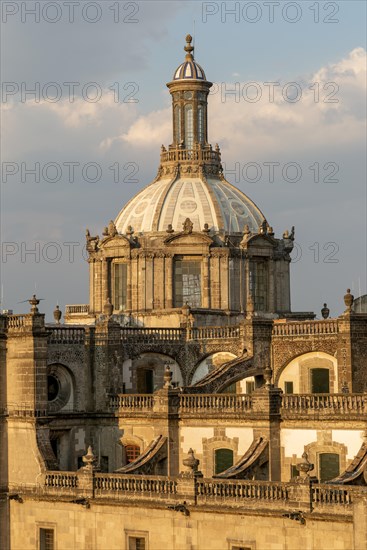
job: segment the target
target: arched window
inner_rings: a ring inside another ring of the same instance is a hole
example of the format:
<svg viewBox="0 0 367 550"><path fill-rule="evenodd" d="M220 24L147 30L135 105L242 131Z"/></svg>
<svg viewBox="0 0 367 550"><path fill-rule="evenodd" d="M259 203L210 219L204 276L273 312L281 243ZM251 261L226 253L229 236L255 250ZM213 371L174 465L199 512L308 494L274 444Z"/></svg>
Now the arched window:
<svg viewBox="0 0 367 550"><path fill-rule="evenodd" d="M140 447L137 445L125 445L125 451L127 463L130 463L134 461L139 457L140 453Z"/></svg>
<svg viewBox="0 0 367 550"><path fill-rule="evenodd" d="M192 149L193 147L193 112L192 105L188 104L186 105L185 106L185 148L188 149Z"/></svg>
<svg viewBox="0 0 367 550"><path fill-rule="evenodd" d="M198 110L198 142L202 144L204 143L204 107L201 105L199 105Z"/></svg>
<svg viewBox="0 0 367 550"><path fill-rule="evenodd" d="M176 105L174 110L175 130L176 134L175 135L175 139L176 143L180 143L181 139L181 114L180 107Z"/></svg>
<svg viewBox="0 0 367 550"><path fill-rule="evenodd" d="M224 448L215 450L214 463L214 469L216 475L230 468L233 464L233 450Z"/></svg>

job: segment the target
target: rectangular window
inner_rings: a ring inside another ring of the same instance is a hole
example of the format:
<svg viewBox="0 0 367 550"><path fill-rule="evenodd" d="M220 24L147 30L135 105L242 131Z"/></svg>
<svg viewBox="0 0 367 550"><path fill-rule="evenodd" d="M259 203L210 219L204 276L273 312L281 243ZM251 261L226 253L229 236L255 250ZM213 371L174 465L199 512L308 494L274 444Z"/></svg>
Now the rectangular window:
<svg viewBox="0 0 367 550"><path fill-rule="evenodd" d="M233 464L233 450L224 448L215 450L214 455L215 466L214 470L216 475L230 468Z"/></svg>
<svg viewBox="0 0 367 550"><path fill-rule="evenodd" d="M246 381L246 394L252 394L255 388L255 382L253 381Z"/></svg>
<svg viewBox="0 0 367 550"><path fill-rule="evenodd" d="M131 550L146 550L146 543L145 538L141 537L130 537L128 538L129 544L128 549Z"/></svg>
<svg viewBox="0 0 367 550"><path fill-rule="evenodd" d="M196 260L176 259L174 262L174 307L181 307L187 303L190 307L197 308L201 307L201 261Z"/></svg>
<svg viewBox="0 0 367 550"><path fill-rule="evenodd" d="M294 393L293 388L293 382L289 381L285 381L284 384L284 393L287 394L292 394Z"/></svg>
<svg viewBox="0 0 367 550"><path fill-rule="evenodd" d="M299 476L300 475L298 470L297 469L296 465L292 465L290 466L291 472L291 481L294 478Z"/></svg>
<svg viewBox="0 0 367 550"><path fill-rule="evenodd" d="M312 393L329 393L329 370L324 368L315 368L311 370L311 389Z"/></svg>
<svg viewBox="0 0 367 550"><path fill-rule="evenodd" d="M113 285L113 300L114 310L120 311L126 309L127 297L127 264L123 263L114 263L113 276L114 280Z"/></svg>
<svg viewBox="0 0 367 550"><path fill-rule="evenodd" d="M130 531L125 531L126 539L126 546L127 550L148 550L148 532L144 531L132 531L128 530Z"/></svg>
<svg viewBox="0 0 367 550"><path fill-rule="evenodd" d="M45 528L40 528L39 535L39 549L42 550L54 550L54 531L53 529Z"/></svg>
<svg viewBox="0 0 367 550"><path fill-rule="evenodd" d="M254 303L254 307L256 311L267 311L268 279L267 263L264 261L250 261L250 289L253 299Z"/></svg>
<svg viewBox="0 0 367 550"><path fill-rule="evenodd" d="M106 473L108 473L109 469L109 460L108 456L101 456L100 459L100 471Z"/></svg>

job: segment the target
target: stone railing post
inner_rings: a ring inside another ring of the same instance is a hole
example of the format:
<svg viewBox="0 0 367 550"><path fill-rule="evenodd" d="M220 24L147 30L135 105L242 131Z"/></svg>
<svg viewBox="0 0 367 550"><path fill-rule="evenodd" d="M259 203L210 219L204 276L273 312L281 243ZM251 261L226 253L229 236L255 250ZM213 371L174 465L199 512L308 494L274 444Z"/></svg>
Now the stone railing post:
<svg viewBox="0 0 367 550"><path fill-rule="evenodd" d="M196 505L197 495L196 476L191 472L181 472L177 478L177 491L176 496L177 500L181 503L185 502L188 505Z"/></svg>
<svg viewBox="0 0 367 550"><path fill-rule="evenodd" d="M197 502L197 479L203 477L203 474L198 469L200 461L195 458L193 450L190 448L188 452L188 457L182 461L187 470L182 472L181 471L177 479L177 498L182 501L182 503L189 505L195 505Z"/></svg>
<svg viewBox="0 0 367 550"><path fill-rule="evenodd" d="M178 390L172 388L171 381L172 377L172 373L167 366L164 376L164 387L154 393L153 413L154 421L155 436L162 435L167 437L168 453L167 470L167 475L172 476L178 475L179 443L178 416L178 412L180 400L179 399Z"/></svg>
<svg viewBox="0 0 367 550"><path fill-rule="evenodd" d="M263 427L260 435L267 437L269 441L269 481L280 481L281 477L281 464L280 443L281 397L282 391L278 388L269 385L255 390L252 394L252 412L263 421Z"/></svg>
<svg viewBox="0 0 367 550"><path fill-rule="evenodd" d="M354 550L365 550L367 547L367 496L360 494L355 494L353 497L353 523L354 545Z"/></svg>
<svg viewBox="0 0 367 550"><path fill-rule="evenodd" d="M93 453L91 446L89 446L87 452L83 457L84 466L80 468L77 472L77 476L78 494L79 498L83 498L87 500L94 498L94 482L96 467L96 457Z"/></svg>

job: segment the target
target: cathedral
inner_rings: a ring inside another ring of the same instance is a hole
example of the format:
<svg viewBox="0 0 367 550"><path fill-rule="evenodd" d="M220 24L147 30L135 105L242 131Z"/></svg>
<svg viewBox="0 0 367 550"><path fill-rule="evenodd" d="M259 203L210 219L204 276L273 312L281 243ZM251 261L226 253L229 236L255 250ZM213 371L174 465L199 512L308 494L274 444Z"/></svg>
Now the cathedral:
<svg viewBox="0 0 367 550"><path fill-rule="evenodd" d="M46 323L36 295L30 299L30 313L0 315L0 515L1 550L115 550L283 550L314 549L367 550L367 297L354 298L349 290L344 294L345 312L333 319L325 303L319 321L314 313L291 311L290 268L295 235L294 226L277 236L268 220L253 201L224 178L219 145L208 142L208 96L212 84L195 58L191 35L186 36L185 57L167 85L172 101L172 144L161 146L157 177L127 203L97 236L85 230L89 269L89 304L66 305L63 312L56 306L53 323Z"/></svg>

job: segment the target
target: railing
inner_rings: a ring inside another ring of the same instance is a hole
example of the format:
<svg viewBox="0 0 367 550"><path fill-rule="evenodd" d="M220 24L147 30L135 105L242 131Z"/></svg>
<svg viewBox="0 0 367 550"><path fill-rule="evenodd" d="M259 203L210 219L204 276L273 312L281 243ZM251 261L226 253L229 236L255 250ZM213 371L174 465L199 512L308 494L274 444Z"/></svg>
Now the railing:
<svg viewBox="0 0 367 550"><path fill-rule="evenodd" d="M182 413L208 413L212 411L222 411L228 413L236 413L245 412L251 410L252 404L252 399L251 395L243 394L238 395L234 394L182 394L180 397L180 406Z"/></svg>
<svg viewBox="0 0 367 550"><path fill-rule="evenodd" d="M319 411L347 413L353 412L360 413L367 413L367 394L286 394L282 396L282 408L284 412L290 411L295 412Z"/></svg>
<svg viewBox="0 0 367 550"><path fill-rule="evenodd" d="M179 328L152 328L130 327L121 327L121 339L124 341L132 339L135 341L144 340L149 341L150 344L155 341L159 342L163 340L170 341L177 341L181 339L182 335L182 330Z"/></svg>
<svg viewBox="0 0 367 550"><path fill-rule="evenodd" d="M8 328L20 328L26 325L26 321L31 317L31 314L22 314L18 315L9 315L7 318L7 322Z"/></svg>
<svg viewBox="0 0 367 550"><path fill-rule="evenodd" d="M65 315L80 314L89 314L89 304L76 304L74 305L66 305L65 308Z"/></svg>
<svg viewBox="0 0 367 550"><path fill-rule="evenodd" d="M338 333L338 322L335 320L318 320L320 321L296 322L281 323L275 322L272 331L273 336L296 336L301 335L334 334Z"/></svg>
<svg viewBox="0 0 367 550"><path fill-rule="evenodd" d="M179 148L161 152L161 162L165 162L194 161L213 161L219 164L220 162L220 153L214 150L210 149L182 149Z"/></svg>
<svg viewBox="0 0 367 550"><path fill-rule="evenodd" d="M289 494L290 490L289 486L283 483L260 481L253 482L251 481L217 481L206 479L198 480L198 500L219 499L249 499L279 501L285 501L289 499Z"/></svg>
<svg viewBox="0 0 367 550"><path fill-rule="evenodd" d="M8 416L12 417L29 418L35 418L44 417L48 415L48 411L45 409L35 409L26 404L23 405L18 403L14 404L9 403L7 407L0 409L0 415Z"/></svg>
<svg viewBox="0 0 367 550"><path fill-rule="evenodd" d="M312 486L312 502L319 504L333 504L350 505L353 501L353 497L352 492L348 489L340 487L332 487L325 485L321 485L317 484Z"/></svg>
<svg viewBox="0 0 367 550"><path fill-rule="evenodd" d="M237 326L226 326L222 327L218 326L217 327L196 327L189 329L189 339L195 340L206 339L238 338L240 335L240 328Z"/></svg>
<svg viewBox="0 0 367 550"><path fill-rule="evenodd" d="M45 482L45 486L49 488L78 488L78 475L74 472L66 472L58 473L52 472L54 473L46 473Z"/></svg>
<svg viewBox="0 0 367 550"><path fill-rule="evenodd" d="M49 329L51 332L48 341L51 344L84 344L85 338L85 332L84 328L74 328L70 327L64 328L55 328L53 327Z"/></svg>
<svg viewBox="0 0 367 550"><path fill-rule="evenodd" d="M94 488L100 493L112 491L118 491L134 493L153 493L157 495L172 495L177 493L177 481L161 476L148 476L127 477L126 475L104 474L100 474L96 473L94 480Z"/></svg>
<svg viewBox="0 0 367 550"><path fill-rule="evenodd" d="M152 394L127 394L125 395L120 395L112 396L110 401L111 407L115 409L134 410L134 411L141 410L148 410L153 408L154 398Z"/></svg>

